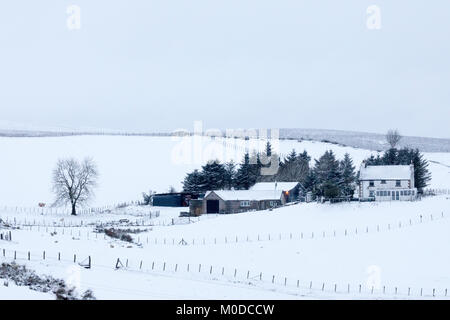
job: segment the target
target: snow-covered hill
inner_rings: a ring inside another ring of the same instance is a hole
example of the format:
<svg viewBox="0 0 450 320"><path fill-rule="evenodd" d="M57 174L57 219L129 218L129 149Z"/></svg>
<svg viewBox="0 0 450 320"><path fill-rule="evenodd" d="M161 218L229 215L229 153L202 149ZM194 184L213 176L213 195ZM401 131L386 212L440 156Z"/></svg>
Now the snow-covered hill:
<svg viewBox="0 0 450 320"><path fill-rule="evenodd" d="M264 150L264 141L254 140L249 141L230 139L199 137L161 137L139 136L90 136L16 138L8 137L0 137L0 156L0 205L17 206L35 206L40 202L51 203L53 199L51 191L51 174L57 160L62 157L71 157L82 158L87 156L91 157L97 162L100 173L99 186L91 206L100 206L140 199L142 192L150 190L165 192L172 186L179 190L186 173L198 168L207 161L213 159L241 161L245 148ZM280 140L279 151L284 156L293 148L300 152L305 150L314 158L320 157L326 150L331 149L335 152L338 158L342 158L346 152L350 153L357 168L363 159L374 153L373 151L314 141ZM432 188L449 188L450 168L450 153L426 153L433 175Z"/></svg>
<svg viewBox="0 0 450 320"><path fill-rule="evenodd" d="M372 150L386 150L388 147L384 134L360 132L337 130L311 129L280 129L280 137L286 139L309 139L317 141L329 141L353 147ZM450 152L450 139L435 138L427 137L404 136L400 142L398 147L404 147L417 148L424 152Z"/></svg>

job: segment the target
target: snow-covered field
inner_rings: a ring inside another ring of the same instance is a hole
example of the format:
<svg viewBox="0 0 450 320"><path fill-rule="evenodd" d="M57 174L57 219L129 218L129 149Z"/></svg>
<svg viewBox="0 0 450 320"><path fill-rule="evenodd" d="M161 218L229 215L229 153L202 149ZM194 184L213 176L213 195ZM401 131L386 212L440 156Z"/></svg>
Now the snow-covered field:
<svg viewBox="0 0 450 320"><path fill-rule="evenodd" d="M222 140L208 140L199 146L204 156L199 159L182 158L179 154L197 150L167 137L139 137L77 136L54 138L0 138L0 183L0 218L12 225L12 241L0 241L0 260L25 264L40 274L50 274L78 287L80 292L92 289L96 297L102 299L354 299L376 298L421 299L446 298L450 286L450 258L447 247L450 242L450 194L426 198L416 202L318 204L314 203L293 205L274 210L222 216L211 215L198 218L178 218L179 212L186 208L158 208L134 206L71 217L58 210L43 212L37 209L37 202L51 203L50 181L51 171L59 156L93 156L101 173L97 197L91 205L102 206L139 199L141 192L149 190L165 191L170 185L180 188L180 182L187 171L197 168L205 161L222 153L224 158L240 160L245 147L233 146L234 140L225 141L226 151ZM371 151L309 141L282 141L279 152L286 154L293 148L299 151L307 150L313 158L319 157L326 149L332 149L340 159L348 151L357 166ZM433 176L431 187L450 189L450 153L426 153ZM120 219L124 228L141 229L139 233L131 233L133 243L110 238L104 234L95 232L95 225L118 224ZM52 296L11 285L5 287L0 279L0 298L46 299ZM85 264L89 256L92 262L92 269L82 268L78 263Z"/></svg>

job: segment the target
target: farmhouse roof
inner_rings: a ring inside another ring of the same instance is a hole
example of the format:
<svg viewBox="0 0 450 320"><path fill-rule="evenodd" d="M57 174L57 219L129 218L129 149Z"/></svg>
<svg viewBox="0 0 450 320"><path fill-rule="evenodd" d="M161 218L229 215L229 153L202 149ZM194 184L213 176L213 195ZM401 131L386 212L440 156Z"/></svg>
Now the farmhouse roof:
<svg viewBox="0 0 450 320"><path fill-rule="evenodd" d="M413 167L409 165L382 165L378 166L372 166L362 167L360 171L360 180L407 180L411 179L411 175L412 171L411 171Z"/></svg>
<svg viewBox="0 0 450 320"><path fill-rule="evenodd" d="M215 190L213 191L208 191L205 197L206 197L212 192L213 192L223 200L227 201L228 200L247 200L251 201L272 200L280 200L282 195L282 190L276 190L278 191L272 190Z"/></svg>
<svg viewBox="0 0 450 320"><path fill-rule="evenodd" d="M259 191L272 191L276 190L283 191L288 191L293 189L300 183L298 182L259 182L261 183L256 183L252 188L251 186L250 190Z"/></svg>

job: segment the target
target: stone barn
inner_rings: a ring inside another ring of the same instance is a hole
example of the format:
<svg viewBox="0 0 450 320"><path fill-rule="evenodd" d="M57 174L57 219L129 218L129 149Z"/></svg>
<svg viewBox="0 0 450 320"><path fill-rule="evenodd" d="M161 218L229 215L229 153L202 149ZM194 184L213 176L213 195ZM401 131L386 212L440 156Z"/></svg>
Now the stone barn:
<svg viewBox="0 0 450 320"><path fill-rule="evenodd" d="M281 190L262 190L258 191L254 190L216 190L207 192L201 204L201 210L202 214L226 214L257 210L263 210L276 207L285 204L286 200ZM191 215L192 214L198 215L200 211L200 204L197 200L190 208Z"/></svg>

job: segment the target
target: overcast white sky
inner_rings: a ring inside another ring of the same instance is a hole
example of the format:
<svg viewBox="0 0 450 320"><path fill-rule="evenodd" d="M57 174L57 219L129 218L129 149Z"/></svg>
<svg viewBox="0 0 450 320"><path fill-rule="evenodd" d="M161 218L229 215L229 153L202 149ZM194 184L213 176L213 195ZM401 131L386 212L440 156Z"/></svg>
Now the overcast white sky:
<svg viewBox="0 0 450 320"><path fill-rule="evenodd" d="M450 2L446 0L427 1L423 0L369 1L359 0L104 0L17 0L1 2L0 11L0 125L10 123L46 127L97 128L154 131L181 128L192 129L194 120L203 120L206 128L271 127L288 127L342 129L384 133L389 128L398 128L404 135L418 135L450 138ZM368 30L366 8L374 3L381 9L381 30ZM67 7L73 3L81 8L81 30L67 29Z"/></svg>

